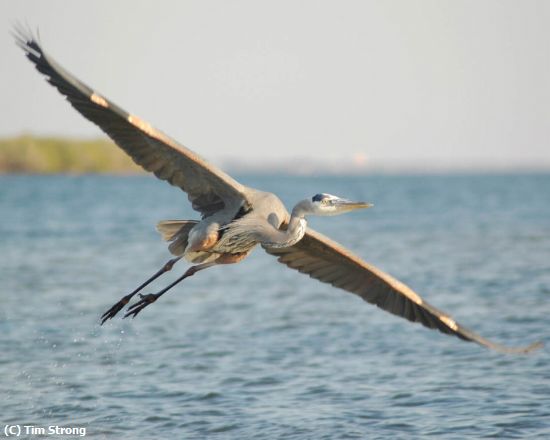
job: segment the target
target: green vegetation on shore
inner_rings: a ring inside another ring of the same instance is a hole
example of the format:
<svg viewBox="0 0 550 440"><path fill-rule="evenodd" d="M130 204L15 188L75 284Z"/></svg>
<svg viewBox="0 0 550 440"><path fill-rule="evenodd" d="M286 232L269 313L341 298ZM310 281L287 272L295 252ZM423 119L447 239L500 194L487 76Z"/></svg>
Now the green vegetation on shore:
<svg viewBox="0 0 550 440"><path fill-rule="evenodd" d="M95 173L134 174L143 172L122 150L107 139L83 140L77 139L50 137L38 137L26 135L16 137L0 139L0 173L39 173L43 174L64 173L74 174Z"/></svg>

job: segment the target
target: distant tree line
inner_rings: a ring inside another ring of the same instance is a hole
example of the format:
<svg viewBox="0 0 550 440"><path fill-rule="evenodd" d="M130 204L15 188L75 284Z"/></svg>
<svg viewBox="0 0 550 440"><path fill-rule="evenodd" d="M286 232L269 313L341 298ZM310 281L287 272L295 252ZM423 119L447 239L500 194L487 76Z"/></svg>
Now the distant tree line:
<svg viewBox="0 0 550 440"><path fill-rule="evenodd" d="M90 173L103 173L132 174L144 172L126 154L110 141L106 139L100 139L88 140L52 137L37 137L29 135L23 135L15 137L0 139L0 173L38 173L42 174L65 173L73 174Z"/></svg>

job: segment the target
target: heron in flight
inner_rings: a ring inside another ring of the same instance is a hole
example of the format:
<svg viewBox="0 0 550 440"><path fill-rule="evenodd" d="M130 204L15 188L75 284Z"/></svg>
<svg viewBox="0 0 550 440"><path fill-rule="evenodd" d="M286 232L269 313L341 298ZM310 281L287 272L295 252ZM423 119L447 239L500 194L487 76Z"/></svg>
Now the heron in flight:
<svg viewBox="0 0 550 440"><path fill-rule="evenodd" d="M322 192L298 202L289 213L277 195L245 186L135 115L127 112L68 72L43 50L39 40L30 32L17 28L15 35L17 43L35 66L78 112L98 126L141 167L186 192L194 210L200 212L201 220L175 220L161 221L157 227L163 238L170 242L169 250L174 256L157 272L132 292L125 296L102 315L101 324L112 318L131 301L133 297L154 280L171 269L177 261L183 258L194 264L178 278L158 293L144 295L126 310L125 317L134 317L184 279L215 265L236 263L244 259L258 245L285 265L318 280L350 292L388 312L447 334L505 353L526 353L542 345L538 342L525 347L513 348L489 341L461 325L448 315L428 303L410 288L386 273L367 263L340 245L307 226L307 215L331 216L371 207L369 203L349 200Z"/></svg>

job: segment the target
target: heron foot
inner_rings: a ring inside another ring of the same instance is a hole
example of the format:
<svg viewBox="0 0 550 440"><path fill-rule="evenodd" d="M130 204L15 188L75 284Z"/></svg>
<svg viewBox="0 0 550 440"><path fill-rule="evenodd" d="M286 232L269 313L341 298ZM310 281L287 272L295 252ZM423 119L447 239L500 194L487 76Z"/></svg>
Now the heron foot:
<svg viewBox="0 0 550 440"><path fill-rule="evenodd" d="M125 314L124 318L131 316L135 318L139 312L149 305L156 301L160 296L159 294L149 294L145 295L139 294L141 300L129 307L126 314Z"/></svg>
<svg viewBox="0 0 550 440"><path fill-rule="evenodd" d="M120 301L115 304L106 312L101 316L101 324L99 325L103 325L108 319L112 319L130 300L133 295L129 293L129 295L124 296Z"/></svg>

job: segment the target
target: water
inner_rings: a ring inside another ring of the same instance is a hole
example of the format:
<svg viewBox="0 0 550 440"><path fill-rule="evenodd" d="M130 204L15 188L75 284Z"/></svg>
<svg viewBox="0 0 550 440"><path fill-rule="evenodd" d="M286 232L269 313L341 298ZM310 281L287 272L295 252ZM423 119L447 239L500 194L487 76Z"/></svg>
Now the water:
<svg viewBox="0 0 550 440"><path fill-rule="evenodd" d="M318 283L277 263L260 249L239 265L216 267L193 277L132 320L115 319L99 328L98 317L118 299L159 268L170 257L154 228L156 221L169 218L195 218L182 192L150 177L0 177L0 423L5 424L86 428L86 437L127 439L144 438L274 438L297 439L384 438L550 438L550 357L548 347L528 356L500 355L384 313L352 295ZM492 339L514 345L550 339L550 175L510 176L398 176L286 178L241 176L242 183L277 192L288 205L321 191L374 202L375 209L336 217L315 219L310 223L376 265L393 274L465 325ZM182 263L155 284L151 292L165 285L185 269Z"/></svg>

